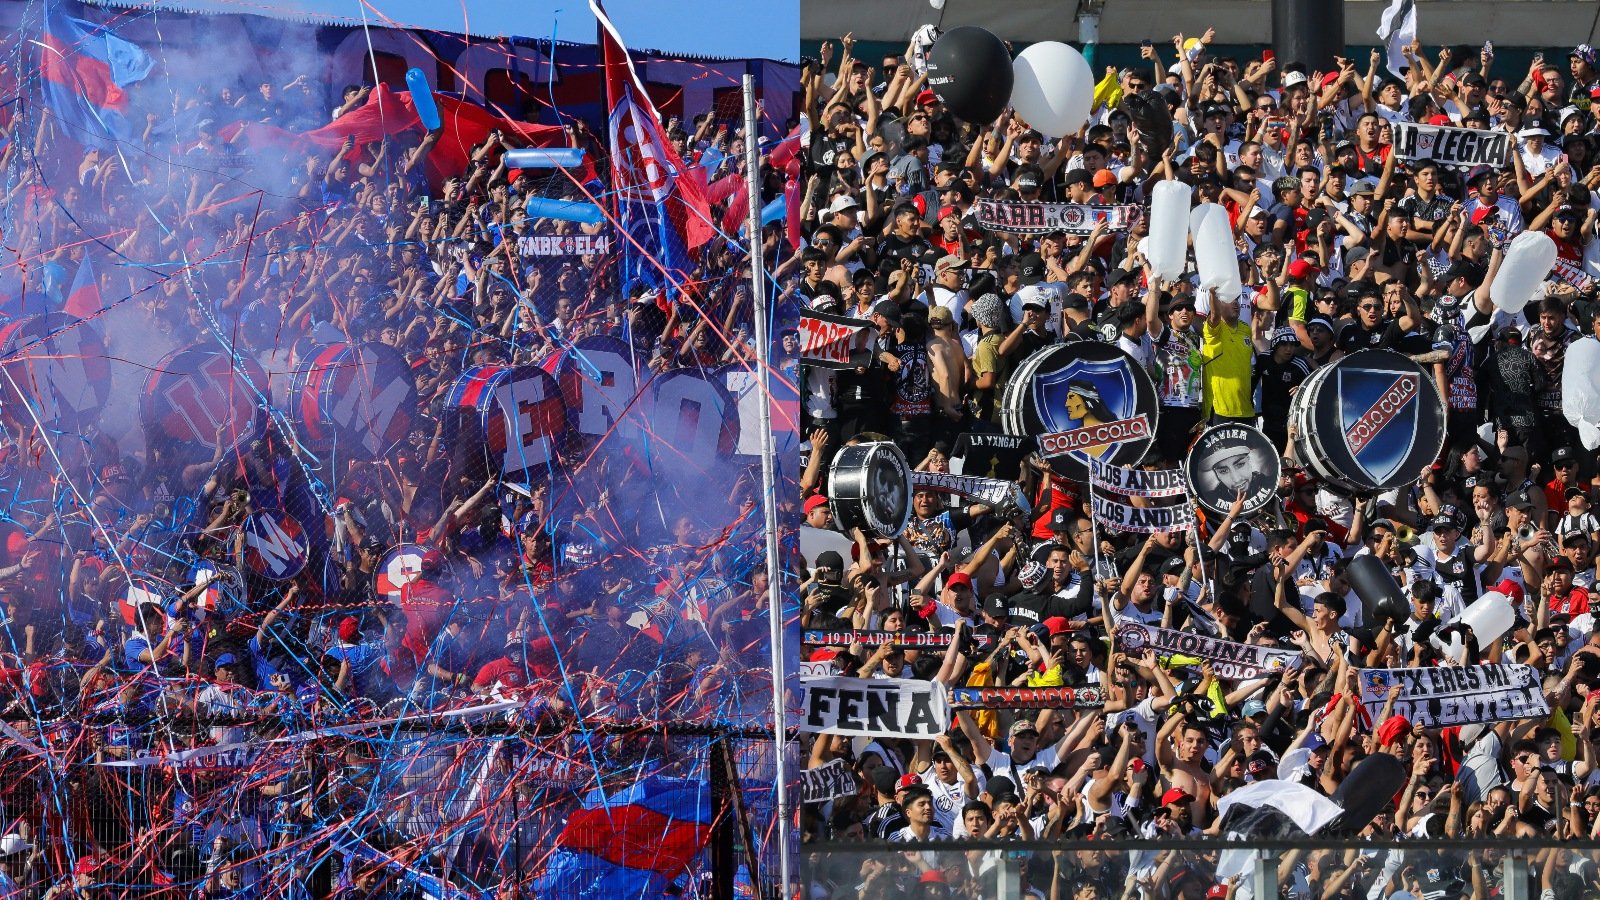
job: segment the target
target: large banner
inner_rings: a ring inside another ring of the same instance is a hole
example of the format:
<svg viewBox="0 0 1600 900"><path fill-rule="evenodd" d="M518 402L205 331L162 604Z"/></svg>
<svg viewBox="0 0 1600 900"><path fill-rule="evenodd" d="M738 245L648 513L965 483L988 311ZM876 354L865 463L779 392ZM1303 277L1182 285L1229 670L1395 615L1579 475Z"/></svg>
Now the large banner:
<svg viewBox="0 0 1600 900"><path fill-rule="evenodd" d="M866 679L834 677L801 679L804 698L798 729L802 731L875 737L900 737L930 739L947 730L950 724L950 709L943 686L934 682L905 679Z"/></svg>
<svg viewBox="0 0 1600 900"><path fill-rule="evenodd" d="M995 708L1018 709L1082 709L1103 707L1106 697L1102 688L1088 687L958 687L949 689L951 707L960 709Z"/></svg>
<svg viewBox="0 0 1600 900"><path fill-rule="evenodd" d="M872 332L873 325L870 321L805 309L801 314L799 322L800 355L805 364L821 368L852 368L851 355Z"/></svg>
<svg viewBox="0 0 1600 900"><path fill-rule="evenodd" d="M910 648L944 648L955 638L953 632L822 631L818 630L804 631L802 640L806 645L825 646L850 646L856 644L866 647L875 647L887 644L894 644ZM990 635L968 632L965 639L981 647L987 647L994 641Z"/></svg>
<svg viewBox="0 0 1600 900"><path fill-rule="evenodd" d="M913 471L911 478L913 490L925 490L955 495L990 506L1002 515L1009 515L1019 512L1026 515L1032 508L1015 482L1000 479L927 472Z"/></svg>
<svg viewBox="0 0 1600 900"><path fill-rule="evenodd" d="M818 803L857 792L860 784L842 757L819 767L802 771L801 803Z"/></svg>
<svg viewBox="0 0 1600 900"><path fill-rule="evenodd" d="M1506 132L1400 122L1394 122L1393 127L1393 152L1402 160L1412 162L1431 160L1443 165L1461 169L1470 169L1482 164L1498 168L1510 165L1510 154L1514 148L1510 134Z"/></svg>
<svg viewBox="0 0 1600 900"><path fill-rule="evenodd" d="M1124 623L1117 628L1115 639L1118 651L1135 656L1146 648L1153 648L1158 655L1165 657L1181 655L1211 662L1217 675L1228 680L1243 680L1257 678L1299 665L1302 653L1251 644L1243 644L1194 633L1135 623Z"/></svg>
<svg viewBox="0 0 1600 900"><path fill-rule="evenodd" d="M1097 495L1093 497L1093 512L1096 522L1104 527L1119 531L1149 534L1186 531L1193 527L1196 521L1193 507L1186 504L1177 505L1140 507L1121 503L1113 497Z"/></svg>
<svg viewBox="0 0 1600 900"><path fill-rule="evenodd" d="M1546 717L1551 713L1543 694L1540 675L1533 667L1520 664L1498 664L1468 667L1442 667L1395 669L1369 669L1360 671L1360 701L1369 716L1375 717L1381 713L1392 685L1400 685L1401 691L1394 704L1393 713L1425 727L1434 727Z"/></svg>
<svg viewBox="0 0 1600 900"><path fill-rule="evenodd" d="M1090 468L1095 489L1122 496L1149 498L1162 498L1186 495L1185 475L1181 469L1150 470L1109 465L1091 459Z"/></svg>
<svg viewBox="0 0 1600 900"><path fill-rule="evenodd" d="M977 204L979 225L987 229L1015 234L1046 234L1058 231L1074 234L1090 234L1098 224L1113 232L1124 232L1138 222L1142 211L1139 205L1109 205L980 200Z"/></svg>
<svg viewBox="0 0 1600 900"><path fill-rule="evenodd" d="M566 234L562 235L528 235L517 238L517 252L523 257L547 257L593 255L603 255L612 251L613 239L607 234Z"/></svg>

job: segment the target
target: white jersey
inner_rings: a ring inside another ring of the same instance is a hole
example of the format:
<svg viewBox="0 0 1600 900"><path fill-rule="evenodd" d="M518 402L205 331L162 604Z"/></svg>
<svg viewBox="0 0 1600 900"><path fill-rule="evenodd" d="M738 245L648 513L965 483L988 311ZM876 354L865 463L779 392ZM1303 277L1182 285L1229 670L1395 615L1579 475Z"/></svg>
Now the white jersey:
<svg viewBox="0 0 1600 900"><path fill-rule="evenodd" d="M953 784L947 784L940 780L930 768L918 776L922 784L928 788L933 795L935 816L938 827L951 834L956 834L962 808L968 800L964 784L959 777ZM982 782L982 773L974 773L980 779L980 787Z"/></svg>

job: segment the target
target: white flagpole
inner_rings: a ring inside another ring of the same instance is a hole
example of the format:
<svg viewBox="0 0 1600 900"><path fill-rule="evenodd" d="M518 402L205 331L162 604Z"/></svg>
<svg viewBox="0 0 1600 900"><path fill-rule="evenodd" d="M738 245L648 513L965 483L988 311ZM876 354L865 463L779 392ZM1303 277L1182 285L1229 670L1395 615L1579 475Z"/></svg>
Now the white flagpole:
<svg viewBox="0 0 1600 900"><path fill-rule="evenodd" d="M772 717L775 777L776 833L779 855L779 898L788 897L790 878L789 839L789 806L787 798L787 753L785 704L784 599L780 566L774 449L771 415L770 362L770 337L766 303L764 260L761 243L760 158L754 75L743 75L745 157L748 204L746 235L751 267L760 422L762 485L766 536L769 603L770 655L772 674Z"/></svg>

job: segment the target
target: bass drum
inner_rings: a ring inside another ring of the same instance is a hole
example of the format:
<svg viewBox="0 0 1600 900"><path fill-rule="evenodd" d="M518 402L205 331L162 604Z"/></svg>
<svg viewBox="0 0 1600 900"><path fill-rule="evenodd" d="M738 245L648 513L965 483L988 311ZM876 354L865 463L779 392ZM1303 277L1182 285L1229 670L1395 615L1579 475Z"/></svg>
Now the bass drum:
<svg viewBox="0 0 1600 900"><path fill-rule="evenodd" d="M911 469L899 448L890 442L876 442L844 447L835 458L829 473L828 494L838 530L848 534L854 527L890 540L897 537L905 530L911 511Z"/></svg>
<svg viewBox="0 0 1600 900"><path fill-rule="evenodd" d="M1320 370L1299 389L1291 403L1290 420L1296 430L1295 447L1298 458L1316 474L1354 494L1392 490L1414 480L1423 467L1436 460L1443 447L1445 435L1445 407L1431 376L1409 358L1390 350L1366 350L1349 355Z"/></svg>

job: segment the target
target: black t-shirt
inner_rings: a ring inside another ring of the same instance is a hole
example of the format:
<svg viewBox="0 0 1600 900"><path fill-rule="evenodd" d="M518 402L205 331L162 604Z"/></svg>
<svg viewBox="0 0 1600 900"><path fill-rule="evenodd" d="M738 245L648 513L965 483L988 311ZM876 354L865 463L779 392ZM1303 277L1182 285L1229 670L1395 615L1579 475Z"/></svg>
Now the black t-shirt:
<svg viewBox="0 0 1600 900"><path fill-rule="evenodd" d="M1283 364L1278 364L1271 353L1257 354L1255 369L1256 379L1261 391L1261 405L1263 414L1269 417L1275 414L1287 417L1291 400L1291 391L1303 383L1311 374L1310 365L1304 356L1296 355Z"/></svg>
<svg viewBox="0 0 1600 900"><path fill-rule="evenodd" d="M854 146L854 141L843 135L832 135L823 130L819 129L812 132L810 152L813 164L820 169L830 169L834 167L835 161L840 154L851 151Z"/></svg>
<svg viewBox="0 0 1600 900"><path fill-rule="evenodd" d="M876 249L880 260L908 258L919 263L932 249L931 244L919 235L908 239L891 233L882 240Z"/></svg>
<svg viewBox="0 0 1600 900"><path fill-rule="evenodd" d="M1356 320L1352 320L1345 323L1338 333L1335 341L1338 349L1346 353L1352 353L1360 350L1378 348L1392 348L1398 345L1403 336L1395 321L1382 321L1374 328L1369 329Z"/></svg>
<svg viewBox="0 0 1600 900"><path fill-rule="evenodd" d="M1425 200L1416 194L1397 202L1396 208L1416 220L1435 224L1445 219L1448 215L1453 202L1451 199L1437 193L1431 200Z"/></svg>

